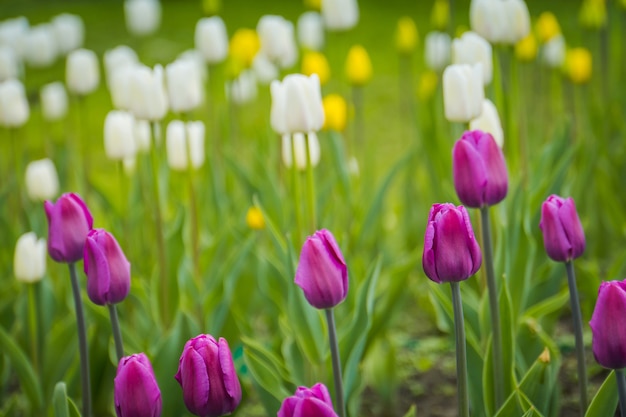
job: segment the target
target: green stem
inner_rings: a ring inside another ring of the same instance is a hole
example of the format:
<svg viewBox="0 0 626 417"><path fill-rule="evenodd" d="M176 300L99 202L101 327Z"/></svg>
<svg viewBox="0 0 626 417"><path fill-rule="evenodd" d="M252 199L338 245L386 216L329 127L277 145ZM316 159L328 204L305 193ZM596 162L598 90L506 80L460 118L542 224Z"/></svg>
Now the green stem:
<svg viewBox="0 0 626 417"><path fill-rule="evenodd" d="M87 345L87 339L86 328L80 290L77 276L75 263L69 263L70 278L71 282L74 301L76 314L78 339L79 345L79 351L81 370L81 384L83 392L83 417L92 417L92 411L91 388L90 380L89 359Z"/></svg>
<svg viewBox="0 0 626 417"><path fill-rule="evenodd" d="M37 315L38 306L35 292L37 283L27 284L28 290L29 325L31 348L31 354L33 362L33 367L36 374L40 376L38 338L38 313Z"/></svg>
<svg viewBox="0 0 626 417"><path fill-rule="evenodd" d="M469 398L467 368L466 341L464 323L463 309L459 282L451 282L451 288L453 304L455 330L456 350L457 385L458 389L458 416L469 417Z"/></svg>
<svg viewBox="0 0 626 417"><path fill-rule="evenodd" d="M87 108L85 96L78 96L77 109L78 128L77 141L77 149L79 150L82 160L82 164L77 164L74 166L82 166L82 179L81 184L83 188L82 191L84 197L89 190L89 182L88 169L90 165L86 134L88 124L87 121Z"/></svg>
<svg viewBox="0 0 626 417"><path fill-rule="evenodd" d="M305 136L305 140L307 163L307 183L308 187L307 192L309 208L310 222L310 229L309 231L311 234L315 232L316 228L316 212L315 189L315 183L312 163L311 159L310 144L310 138L308 134Z"/></svg>
<svg viewBox="0 0 626 417"><path fill-rule="evenodd" d="M577 289L574 269L572 261L567 261L565 264L567 272L570 297L570 302L573 319L576 346L580 401L581 411L581 415L585 414L588 405L587 390L587 377L585 357L585 351L583 337L583 329L580 305Z"/></svg>
<svg viewBox="0 0 626 417"><path fill-rule="evenodd" d="M337 404L336 409L339 417L345 417L346 415L345 404L343 394L341 363L339 353L333 310L332 308L325 310L328 327L330 348L331 352L336 401Z"/></svg>
<svg viewBox="0 0 626 417"><path fill-rule="evenodd" d="M620 413L621 417L626 417L626 379L622 369L617 369L614 371L616 377L618 389L619 402L620 406Z"/></svg>
<svg viewBox="0 0 626 417"><path fill-rule="evenodd" d="M290 135L291 156L292 164L291 168L292 176L293 198L296 223L295 241L297 245L301 243L301 231L303 230L301 213L300 206L300 202L301 194L299 178L297 165L296 160L295 141L293 135Z"/></svg>
<svg viewBox="0 0 626 417"><path fill-rule="evenodd" d="M491 312L492 341L495 399L495 409L498 410L502 406L504 398L503 389L504 378L503 367L502 347L499 310L497 286L495 279L495 274L493 266L493 253L490 229L489 208L486 206L480 208L481 216L481 221L484 243L484 264L486 268L487 276L487 282L490 308Z"/></svg>
<svg viewBox="0 0 626 417"><path fill-rule="evenodd" d="M115 345L116 355L119 363L123 356L124 356L124 352L121 331L118 318L117 310L115 304L109 304L108 306L110 318Z"/></svg>
<svg viewBox="0 0 626 417"><path fill-rule="evenodd" d="M186 146L189 188L189 196L191 227L191 238L193 271L193 275L195 279L198 290L201 290L201 279L199 265L199 228L197 204L195 189L194 172L194 168L192 162L192 155L190 139L189 135L186 132L186 138L185 142Z"/></svg>

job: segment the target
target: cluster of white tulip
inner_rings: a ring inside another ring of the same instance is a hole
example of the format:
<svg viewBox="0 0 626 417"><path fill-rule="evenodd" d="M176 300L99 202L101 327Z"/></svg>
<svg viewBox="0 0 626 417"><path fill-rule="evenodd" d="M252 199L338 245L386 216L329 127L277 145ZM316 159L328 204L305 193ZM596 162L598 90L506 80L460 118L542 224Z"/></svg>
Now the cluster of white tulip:
<svg viewBox="0 0 626 417"><path fill-rule="evenodd" d="M529 12L526 3L522 0L472 0L470 7L470 23L472 30L476 32L492 44L502 44L513 45L528 35L530 28L530 21Z"/></svg>

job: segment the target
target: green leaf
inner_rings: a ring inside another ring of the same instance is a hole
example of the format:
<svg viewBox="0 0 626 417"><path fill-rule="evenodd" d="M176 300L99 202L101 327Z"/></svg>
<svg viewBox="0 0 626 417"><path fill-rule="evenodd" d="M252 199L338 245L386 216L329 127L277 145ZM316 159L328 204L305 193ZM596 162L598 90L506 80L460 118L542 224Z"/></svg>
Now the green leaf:
<svg viewBox="0 0 626 417"><path fill-rule="evenodd" d="M538 319L556 312L561 310L569 301L569 292L567 288L565 288L557 294L545 299L542 301L528 308L524 314L525 317L530 317Z"/></svg>
<svg viewBox="0 0 626 417"><path fill-rule="evenodd" d="M54 391L53 398L54 413L55 417L69 417L69 411L67 397L66 389L66 385L63 381L56 384Z"/></svg>
<svg viewBox="0 0 626 417"><path fill-rule="evenodd" d="M598 391L592 400L584 417L605 417L614 415L618 402L617 384L616 379L615 371L611 371Z"/></svg>
<svg viewBox="0 0 626 417"><path fill-rule="evenodd" d="M417 417L417 408L415 404L414 403L404 415L403 417Z"/></svg>
<svg viewBox="0 0 626 417"><path fill-rule="evenodd" d="M249 345L244 345L244 360L253 377L258 384L280 402L286 397L292 394L284 387L284 380L281 376L279 369L282 365L278 362L274 361L263 355Z"/></svg>

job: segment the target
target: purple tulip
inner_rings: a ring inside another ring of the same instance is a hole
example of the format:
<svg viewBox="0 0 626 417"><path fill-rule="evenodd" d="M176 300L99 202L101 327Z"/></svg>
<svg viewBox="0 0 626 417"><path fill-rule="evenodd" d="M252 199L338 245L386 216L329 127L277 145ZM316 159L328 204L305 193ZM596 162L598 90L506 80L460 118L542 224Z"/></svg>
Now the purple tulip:
<svg viewBox="0 0 626 417"><path fill-rule="evenodd" d="M505 198L508 190L508 177L505 159L501 150L496 143L491 134L478 130L466 131L461 138L455 143L453 150L453 172L455 189L460 200L466 207L477 208L497 204Z"/></svg>
<svg viewBox="0 0 626 417"><path fill-rule="evenodd" d="M599 290L598 297L590 323L592 334L592 348L595 359L601 366L611 369L620 369L626 367L626 329L622 321L626 314L626 281L610 281L601 283Z"/></svg>
<svg viewBox="0 0 626 417"><path fill-rule="evenodd" d="M64 194L54 203L47 201L43 204L49 224L48 241L48 251L51 257L57 262L70 263L76 262L83 258L83 250L87 234L92 229L93 223L93 219L86 205L78 195L73 193Z"/></svg>
<svg viewBox="0 0 626 417"><path fill-rule="evenodd" d="M124 357L119 362L116 376L114 380L114 398L116 413L118 417L160 417L162 409L162 404L161 393L156 380L150 361L144 353L140 353Z"/></svg>
<svg viewBox="0 0 626 417"><path fill-rule="evenodd" d="M544 246L549 257L555 261L566 262L581 256L585 248L585 235L579 218L576 209L574 201L571 197L564 199L556 195L552 195L542 204L541 215L541 220L539 226L543 233Z"/></svg>
<svg viewBox="0 0 626 417"><path fill-rule="evenodd" d="M326 309L334 307L346 298L348 289L348 274L347 267L342 254L331 232L324 229L317 232L313 235L308 237L303 246L295 276L295 283L301 287L308 302L314 307L320 309Z"/></svg>
<svg viewBox="0 0 626 417"><path fill-rule="evenodd" d="M456 207L448 202L443 204L434 204L430 211L426 230L422 263L424 271L429 278L437 283L462 281L476 273L480 268L482 260L481 250L475 238L471 223L466 209L462 206Z"/></svg>
<svg viewBox="0 0 626 417"><path fill-rule="evenodd" d="M112 234L103 229L94 229L88 233L84 249L84 271L87 276L87 292L91 301L98 305L115 304L124 300L129 293L130 285L130 265L118 243Z"/></svg>
<svg viewBox="0 0 626 417"><path fill-rule="evenodd" d="M224 338L220 338L218 343L211 335L202 334L187 341L180 359L178 371L175 377L181 386L185 403L190 412L200 417L216 417L232 413L240 403L242 395L241 387L235 369L229 345Z"/></svg>
<svg viewBox="0 0 626 417"><path fill-rule="evenodd" d="M312 388L302 387L298 387L294 395L285 399L282 404L277 414L277 417L337 417L337 414L334 412L331 398L326 386L321 383L317 383Z"/></svg>

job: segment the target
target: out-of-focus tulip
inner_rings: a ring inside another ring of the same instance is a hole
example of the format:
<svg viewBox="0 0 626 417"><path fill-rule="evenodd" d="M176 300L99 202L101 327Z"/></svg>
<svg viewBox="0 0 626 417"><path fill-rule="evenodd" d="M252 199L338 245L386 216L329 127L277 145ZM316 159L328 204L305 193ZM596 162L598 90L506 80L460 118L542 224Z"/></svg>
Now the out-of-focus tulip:
<svg viewBox="0 0 626 417"><path fill-rule="evenodd" d="M319 78L314 74L308 77L301 74L289 74L281 81L273 81L270 87L272 99L271 116L271 124L274 131L281 135L299 132L306 133L320 130L324 122L324 112L322 102Z"/></svg>
<svg viewBox="0 0 626 417"><path fill-rule="evenodd" d="M115 379L114 380L114 400L117 417L160 417L162 410L162 403L161 392L158 386L150 361L144 353L140 353L124 357L119 362Z"/></svg>
<svg viewBox="0 0 626 417"><path fill-rule="evenodd" d="M294 34L294 28L292 23L281 16L273 15L264 15L259 21L256 29L260 39L261 45L261 52L281 68L287 68L291 67L295 64L298 54Z"/></svg>
<svg viewBox="0 0 626 417"><path fill-rule="evenodd" d="M324 129L338 131L336 132L341 132L345 130L347 123L347 117L348 107L344 98L337 94L331 94L324 97L323 102L324 115L325 115Z"/></svg>
<svg viewBox="0 0 626 417"><path fill-rule="evenodd" d="M452 43L452 60L454 64L471 64L480 63L482 66L483 85L487 85L491 83L493 70L492 65L493 60L492 55L492 49L491 44L475 32L470 31L463 34L461 38L454 39Z"/></svg>
<svg viewBox="0 0 626 417"><path fill-rule="evenodd" d="M536 29L537 35L541 43L545 43L549 41L561 33L560 26L557 19L553 13L549 11L546 11L541 13L535 25Z"/></svg>
<svg viewBox="0 0 626 417"><path fill-rule="evenodd" d="M551 68L560 68L565 64L566 51L565 40L561 34L555 36L544 45L543 49L543 53L542 57L544 62Z"/></svg>
<svg viewBox="0 0 626 417"><path fill-rule="evenodd" d="M314 307L320 309L328 309L336 306L346 298L348 290L348 270L340 249L334 237L330 231L323 229L308 237L302 248L295 277L295 283L301 287L308 302Z"/></svg>
<svg viewBox="0 0 626 417"><path fill-rule="evenodd" d="M151 136L150 123L146 120L139 120L135 119L134 128L134 135L138 153L139 152L146 152L150 150L151 144Z"/></svg>
<svg viewBox="0 0 626 417"><path fill-rule="evenodd" d="M81 95L85 95L94 91L98 86L100 79L100 74L97 56L93 51L84 49L73 50L67 57L66 66L66 84L69 91L74 94Z"/></svg>
<svg viewBox="0 0 626 417"><path fill-rule="evenodd" d="M433 71L428 70L424 72L419 79L417 94L418 94L418 98L422 101L427 101L431 99L434 95L436 91L438 83L438 78L437 74Z"/></svg>
<svg viewBox="0 0 626 417"><path fill-rule="evenodd" d="M168 105L165 87L163 69L159 64L154 69L144 66L137 66L134 70L132 75L131 92L132 99L130 108L136 118L145 120L154 121L162 119L168 111Z"/></svg>
<svg viewBox="0 0 626 417"><path fill-rule="evenodd" d="M230 83L228 87L227 94L231 101L238 105L242 105L251 102L257 98L257 84L254 71L250 70L247 70L242 72L239 76Z"/></svg>
<svg viewBox="0 0 626 417"><path fill-rule="evenodd" d="M251 29L238 29L234 34L230 40L229 53L232 59L240 69L235 75L238 75L239 72L244 69L250 68L255 57L259 51L261 46L259 37L255 31Z"/></svg>
<svg viewBox="0 0 626 417"><path fill-rule="evenodd" d="M528 36L518 42L515 46L515 55L518 60L522 62L530 62L534 61L537 55L537 42L534 35L533 36L532 31Z"/></svg>
<svg viewBox="0 0 626 417"><path fill-rule="evenodd" d="M322 53L316 52L308 52L304 54L302 62L302 74L309 76L313 74L317 74L321 85L325 85L329 81L330 77L330 67L328 62L326 58Z"/></svg>
<svg viewBox="0 0 626 417"><path fill-rule="evenodd" d="M217 64L223 62L226 58L228 54L228 37L224 21L218 16L214 16L209 18L202 18L197 22L195 32L195 47L202 55L205 61L209 64Z"/></svg>
<svg viewBox="0 0 626 417"><path fill-rule="evenodd" d="M71 263L76 262L83 258L83 252L86 236L93 226L93 219L89 210L81 198L77 194L71 193L61 195L55 204L48 201L44 202L44 207L48 222L48 251L53 260L64 263Z"/></svg>
<svg viewBox="0 0 626 417"><path fill-rule="evenodd" d="M400 54L409 55L413 53L417 46L419 40L419 36L417 28L412 18L405 15L404 17L400 18L397 25L395 36L395 42L396 48Z"/></svg>
<svg viewBox="0 0 626 417"><path fill-rule="evenodd" d="M4 45L0 45L0 82L13 78L18 78L20 74L21 70L21 65L15 52L11 47Z"/></svg>
<svg viewBox="0 0 626 417"><path fill-rule="evenodd" d="M292 135L287 134L282 136L282 154L283 162L287 168L291 168L293 163L292 160L292 156L291 141L294 141L296 164L297 170L304 171L307 167L307 151L306 145L307 141L303 133L295 133ZM308 133L308 146L311 160L311 164L313 167L317 166L320 160L321 152L319 141L315 132Z"/></svg>
<svg viewBox="0 0 626 417"><path fill-rule="evenodd" d="M166 74L166 81L170 108L173 112L182 113L188 112L198 107L203 102L203 86L202 79L197 67L189 60L184 60L179 59L167 65L165 70Z"/></svg>
<svg viewBox="0 0 626 417"><path fill-rule="evenodd" d="M41 280L45 274L46 268L46 243L45 239L37 239L35 232L29 232L20 236L16 244L14 256L14 273L17 280L26 283L33 283Z"/></svg>
<svg viewBox="0 0 626 417"><path fill-rule="evenodd" d="M626 333L621 319L626 313L626 281L610 281L601 283L598 293L598 296L591 320L590 325L592 332L592 348L595 359L601 366L611 369L621 369L626 367Z"/></svg>
<svg viewBox="0 0 626 417"><path fill-rule="evenodd" d="M138 57L135 51L131 48L125 45L120 45L110 50L109 50L104 53L104 65L108 84L110 84L115 73L126 68L133 67L139 63Z"/></svg>
<svg viewBox="0 0 626 417"><path fill-rule="evenodd" d="M279 75L279 70L264 54L260 53L253 59L252 70L254 71L255 77L261 84L265 85L269 85L273 81L278 79ZM238 77L244 76L242 75L247 71L243 71Z"/></svg>
<svg viewBox="0 0 626 417"><path fill-rule="evenodd" d="M542 204L541 213L541 220L539 226L543 234L544 246L549 257L558 262L566 262L576 258L582 255L585 249L586 242L583 228L577 213L574 201L571 197L565 199L556 195L552 195Z"/></svg>
<svg viewBox="0 0 626 417"><path fill-rule="evenodd" d="M21 43L24 36L26 35L30 28L29 23L27 18L23 16L7 19L0 22L0 44L3 45L9 46L15 50L18 56L22 56Z"/></svg>
<svg viewBox="0 0 626 417"><path fill-rule="evenodd" d="M195 49L189 49L184 51L178 55L177 60L189 61L195 66L197 71L200 76L201 82L205 82L208 78L208 72L205 60L204 59L199 51Z"/></svg>
<svg viewBox="0 0 626 417"><path fill-rule="evenodd" d="M472 0L470 7L470 21L472 30L476 32L491 43L515 44L520 40L527 36L530 30L530 19L528 9L523 0Z"/></svg>
<svg viewBox="0 0 626 417"><path fill-rule="evenodd" d="M302 386L298 387L294 395L289 397L285 398L277 414L277 417L338 417L334 411L331 397L325 385L320 382L310 388Z"/></svg>
<svg viewBox="0 0 626 417"><path fill-rule="evenodd" d="M445 31L448 26L450 18L450 7L449 0L435 0L431 13L431 23L434 29L440 31Z"/></svg>
<svg viewBox="0 0 626 417"><path fill-rule="evenodd" d="M355 45L350 48L346 61L345 69L347 78L350 84L357 86L362 86L368 83L372 77L372 66L369 55L364 47L360 45Z"/></svg>
<svg viewBox="0 0 626 417"><path fill-rule="evenodd" d="M64 86L61 82L54 82L41 87L40 95L43 117L48 121L54 121L62 119L66 116L68 108L68 100L67 93Z"/></svg>
<svg viewBox="0 0 626 417"><path fill-rule="evenodd" d="M486 98L483 102L483 107L481 115L477 118L470 121L470 130L479 130L491 134L499 148L502 148L504 143L504 135L498 112L493 102Z"/></svg>
<svg viewBox="0 0 626 417"><path fill-rule="evenodd" d="M464 132L462 137L455 144L453 150L453 169L454 185L460 201L466 206L476 208L497 204L505 198L508 190L508 177L505 159L503 153L496 143L491 134L478 130Z"/></svg>
<svg viewBox="0 0 626 417"><path fill-rule="evenodd" d="M437 283L463 281L476 273L480 268L482 261L482 256L480 248L476 240L466 207L460 206L456 207L448 202L443 204L434 204L429 213L425 235L422 262L423 268L428 278Z"/></svg>
<svg viewBox="0 0 626 417"><path fill-rule="evenodd" d="M606 0L583 0L579 14L579 19L582 26L591 29L598 29L606 26L607 22Z"/></svg>
<svg viewBox="0 0 626 417"><path fill-rule="evenodd" d="M31 30L24 35L21 41L24 61L29 65L33 67L42 68L51 66L58 57L59 47L56 40L54 28L51 24L41 24L31 28Z"/></svg>
<svg viewBox="0 0 626 417"><path fill-rule="evenodd" d="M150 35L157 31L161 22L161 3L157 0L126 0L124 3L124 9L127 29L133 36L145 36Z"/></svg>
<svg viewBox="0 0 626 417"><path fill-rule="evenodd" d="M137 152L134 134L134 118L132 114L126 111L112 110L107 115L105 119L104 130L104 147L106 156L112 160L120 161L133 156Z"/></svg>
<svg viewBox="0 0 626 417"><path fill-rule="evenodd" d="M590 81L592 74L592 57L590 51L584 48L574 48L566 52L565 66L567 75L574 84L583 84Z"/></svg>
<svg viewBox="0 0 626 417"><path fill-rule="evenodd" d="M319 51L323 48L325 39L324 34L324 23L321 15L318 12L310 11L302 14L297 21L297 35L300 45L304 48L315 51Z"/></svg>
<svg viewBox="0 0 626 417"><path fill-rule="evenodd" d="M30 111L23 84L18 79L10 79L0 83L0 125L11 128L20 127L25 124L29 117Z"/></svg>
<svg viewBox="0 0 626 417"><path fill-rule="evenodd" d="M27 166L25 176L27 192L30 199L34 201L43 201L55 198L59 192L59 182L56 169L52 160L46 158L39 160L30 162Z"/></svg>
<svg viewBox="0 0 626 417"><path fill-rule="evenodd" d="M85 242L84 253L84 271L87 277L87 293L91 301L98 305L107 305L119 303L127 297L130 289L130 264L118 243L112 234L103 229L93 229L88 234Z"/></svg>
<svg viewBox="0 0 626 417"><path fill-rule="evenodd" d="M114 107L121 110L130 110L132 105L133 97L132 98L135 66L128 65L114 71L108 80L109 91L111 96L111 100Z"/></svg>
<svg viewBox="0 0 626 417"><path fill-rule="evenodd" d="M175 378L182 387L184 402L190 412L200 417L217 417L232 413L240 403L242 395L241 387L237 376L230 349L226 339L220 337L218 342L211 335L203 334L191 339L186 343L179 361L179 367Z"/></svg>
<svg viewBox="0 0 626 417"><path fill-rule="evenodd" d="M59 52L64 55L75 49L82 47L84 39L84 24L80 16L66 13L64 13L54 17L51 22L53 26Z"/></svg>
<svg viewBox="0 0 626 417"><path fill-rule="evenodd" d="M460 64L447 66L443 74L443 91L445 116L449 121L460 122L468 122L476 118L481 115L484 96L482 69L482 65L480 63L472 65Z"/></svg>
<svg viewBox="0 0 626 417"><path fill-rule="evenodd" d="M321 5L321 13L325 23L325 27L330 31L344 31L352 29L358 23L359 17L359 10L357 0L322 0Z"/></svg>
<svg viewBox="0 0 626 417"><path fill-rule="evenodd" d="M425 45L424 56L426 65L432 70L438 72L442 71L450 62L451 52L451 40L449 34L442 32L429 32L425 39Z"/></svg>
<svg viewBox="0 0 626 417"><path fill-rule="evenodd" d="M265 228L265 221L262 213L260 209L255 206L251 206L247 211L245 220L248 227L255 230L260 230Z"/></svg>
<svg viewBox="0 0 626 417"><path fill-rule="evenodd" d="M200 121L184 123L179 120L173 120L168 124L166 132L166 147L168 164L172 170L181 171L187 171L189 162L189 155L191 158L191 163L193 168L199 168L203 165L205 157L204 154L205 129L204 123Z"/></svg>

